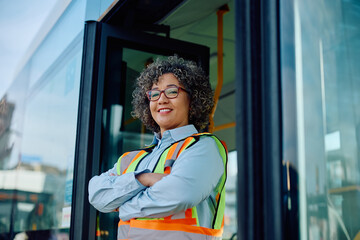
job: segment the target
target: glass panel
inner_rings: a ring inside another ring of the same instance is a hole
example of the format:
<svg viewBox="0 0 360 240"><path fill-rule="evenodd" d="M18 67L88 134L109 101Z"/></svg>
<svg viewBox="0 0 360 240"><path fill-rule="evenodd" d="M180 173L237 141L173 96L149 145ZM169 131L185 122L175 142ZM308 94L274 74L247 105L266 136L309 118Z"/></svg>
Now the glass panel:
<svg viewBox="0 0 360 240"><path fill-rule="evenodd" d="M80 79L85 6L86 0L75 1L67 0L55 0L42 5L42 1L32 1L32 7L28 8L20 1L14 1L19 9L15 17L9 18L3 23L11 22L13 32L21 32L25 36L12 39L11 45L16 46L18 56L20 60L12 85L0 104L0 109L4 107L4 111L0 111L0 239L67 239L70 225L70 209L72 198L72 187L75 143ZM40 23L36 23L40 18L34 15L33 7L39 9L46 18ZM17 49L19 41L28 51L23 51L21 46ZM5 67L9 67L12 63L3 62ZM25 16L32 16L27 19L29 23L24 23ZM21 24L20 28L14 27ZM42 27L32 28L38 25Z"/></svg>
<svg viewBox="0 0 360 240"><path fill-rule="evenodd" d="M360 70L358 66L360 61L360 2L355 0L339 1L328 1L294 0L293 4L288 1L281 1L281 28L283 103L284 135L284 160L296 168L299 178L300 233L301 239L360 239L360 163L359 159L360 133Z"/></svg>
<svg viewBox="0 0 360 240"><path fill-rule="evenodd" d="M122 49L109 43L111 50L108 57L110 63L108 64L107 75L104 97L103 118L103 124L104 132L103 139L101 172L106 171L112 167L123 153L132 150L142 148L146 145L151 143L153 138L153 133L148 131L142 124L140 120L136 120L131 117L132 106L131 104L134 85L136 79L144 68L149 59L156 59L159 55L149 53L126 48ZM98 220L98 236L101 239L116 239L117 235L117 225L119 220L118 213L99 213Z"/></svg>
<svg viewBox="0 0 360 240"><path fill-rule="evenodd" d="M63 61L54 63L43 77L39 79L38 84L25 99L26 105L24 116L14 118L9 129L10 138L6 139L6 135L0 134L2 140L17 143L17 139L11 135L20 136L21 146L19 151L16 149L17 157L13 157L13 148L11 147L8 155L3 162L0 181L1 193L0 202L1 206L0 217L1 233L7 236L9 232L19 237L27 235L31 239L49 239L53 236L67 238L70 226L70 216L72 197L72 190L74 159L79 91L82 50L82 39L78 37L70 47L72 51L67 51L61 56ZM6 105L7 117L12 118L11 114L17 106L8 101ZM25 97L25 92L17 96L18 100Z"/></svg>
<svg viewBox="0 0 360 240"><path fill-rule="evenodd" d="M75 36L79 35L83 36L85 9L86 0L80 0L76 1L68 0L58 0L57 4L49 14L49 18L44 23L42 27L44 31L47 30L49 31L46 36L46 40L44 41L40 38L43 33L39 34L37 41L41 41L41 47L36 49L36 53L31 56L31 70L29 73L29 86L32 87L36 82L47 70L53 62L58 60L59 56L62 54L64 49L71 44Z"/></svg>
<svg viewBox="0 0 360 240"><path fill-rule="evenodd" d="M70 219L67 218L69 214L72 197L72 186L77 118L80 73L81 65L81 48L78 48L76 55L69 58L64 65L55 70L52 77L48 81L46 85L35 96L30 98L25 116L26 120L24 126L20 167L27 171L31 171L31 174L34 179L27 182L31 182L32 188L38 188L37 194L44 197L43 208L40 203L36 203L34 207L30 213L26 212L25 216L29 219L27 224L24 229L29 230L37 230L57 228L70 228ZM20 221L25 218L20 215L15 218ZM16 231L23 229L19 227ZM39 205L40 210L36 210Z"/></svg>

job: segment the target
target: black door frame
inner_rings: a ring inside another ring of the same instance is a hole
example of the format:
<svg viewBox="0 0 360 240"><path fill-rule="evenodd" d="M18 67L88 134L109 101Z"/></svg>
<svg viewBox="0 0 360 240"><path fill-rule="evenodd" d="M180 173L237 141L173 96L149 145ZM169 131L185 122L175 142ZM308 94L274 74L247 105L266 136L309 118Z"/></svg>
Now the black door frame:
<svg viewBox="0 0 360 240"><path fill-rule="evenodd" d="M75 160L73 196L71 215L70 239L87 239L91 240L95 239L96 227L96 210L88 203L88 182L92 176L99 174L100 168L102 125L102 113L108 42L109 38L117 38L123 47L166 55L171 55L175 53L182 57L194 60L203 67L205 72L209 73L209 48L204 46L178 40L138 31L132 31L132 30L94 21L89 21L85 23L83 56L80 89Z"/></svg>
<svg viewBox="0 0 360 240"><path fill-rule="evenodd" d="M283 232L282 172L282 135L280 55L279 0L235 0L236 65L236 128L238 159L238 239L249 239L253 240L264 239L274 239L279 240L284 239Z"/></svg>

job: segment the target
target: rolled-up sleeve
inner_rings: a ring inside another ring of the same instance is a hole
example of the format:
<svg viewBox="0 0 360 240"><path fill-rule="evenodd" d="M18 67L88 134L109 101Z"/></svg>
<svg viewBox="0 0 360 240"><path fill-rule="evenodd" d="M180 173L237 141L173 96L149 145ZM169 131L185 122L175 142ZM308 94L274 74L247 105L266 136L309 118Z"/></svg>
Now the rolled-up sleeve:
<svg viewBox="0 0 360 240"><path fill-rule="evenodd" d="M119 218L125 221L132 218L145 217L163 217L168 216L195 206L210 196L216 187L224 171L224 167L222 159L217 146L215 140L209 137L202 137L198 142L181 153L173 165L171 173L156 183L151 187L145 189L121 205L119 209Z"/></svg>
<svg viewBox="0 0 360 240"><path fill-rule="evenodd" d="M111 212L120 207L122 204L138 194L139 192L143 191L146 187L141 184L135 177L138 174L145 172L149 172L149 170L145 170L137 172L126 173L122 175L116 175L116 163L113 168L106 172L98 176L94 176L89 182L88 190L89 194L89 200L90 204L94 206L98 210L102 212Z"/></svg>

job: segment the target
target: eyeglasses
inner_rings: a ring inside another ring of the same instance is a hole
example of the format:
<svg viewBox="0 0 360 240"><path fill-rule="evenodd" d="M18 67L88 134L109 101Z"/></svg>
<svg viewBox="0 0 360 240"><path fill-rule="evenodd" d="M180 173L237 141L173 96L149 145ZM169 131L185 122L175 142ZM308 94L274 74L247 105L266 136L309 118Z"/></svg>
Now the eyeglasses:
<svg viewBox="0 0 360 240"><path fill-rule="evenodd" d="M181 87L175 86L171 86L173 87L169 87L164 90L150 90L146 92L147 94L148 99L151 101L156 101L160 98L161 94L162 93L166 94L165 95L168 99L172 99L177 97L180 91L180 89L187 93L189 93L188 91Z"/></svg>

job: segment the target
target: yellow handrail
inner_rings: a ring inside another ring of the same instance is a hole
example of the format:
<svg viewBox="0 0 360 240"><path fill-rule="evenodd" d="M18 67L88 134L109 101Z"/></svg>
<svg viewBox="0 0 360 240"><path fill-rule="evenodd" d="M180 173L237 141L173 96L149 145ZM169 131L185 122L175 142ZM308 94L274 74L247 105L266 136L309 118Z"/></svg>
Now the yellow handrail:
<svg viewBox="0 0 360 240"><path fill-rule="evenodd" d="M217 85L214 94L214 107L211 113L210 118L209 128L209 132L213 132L214 130L214 123L213 119L216 109L219 97L221 92L223 81L223 15L228 12L229 12L229 8L227 4L223 6L217 11L217 28L218 32L217 37L217 63L218 61L217 70Z"/></svg>
<svg viewBox="0 0 360 240"><path fill-rule="evenodd" d="M218 131L234 127L236 126L236 123L235 122L231 122L229 123L224 124L216 126L215 126L213 131L215 132Z"/></svg>

